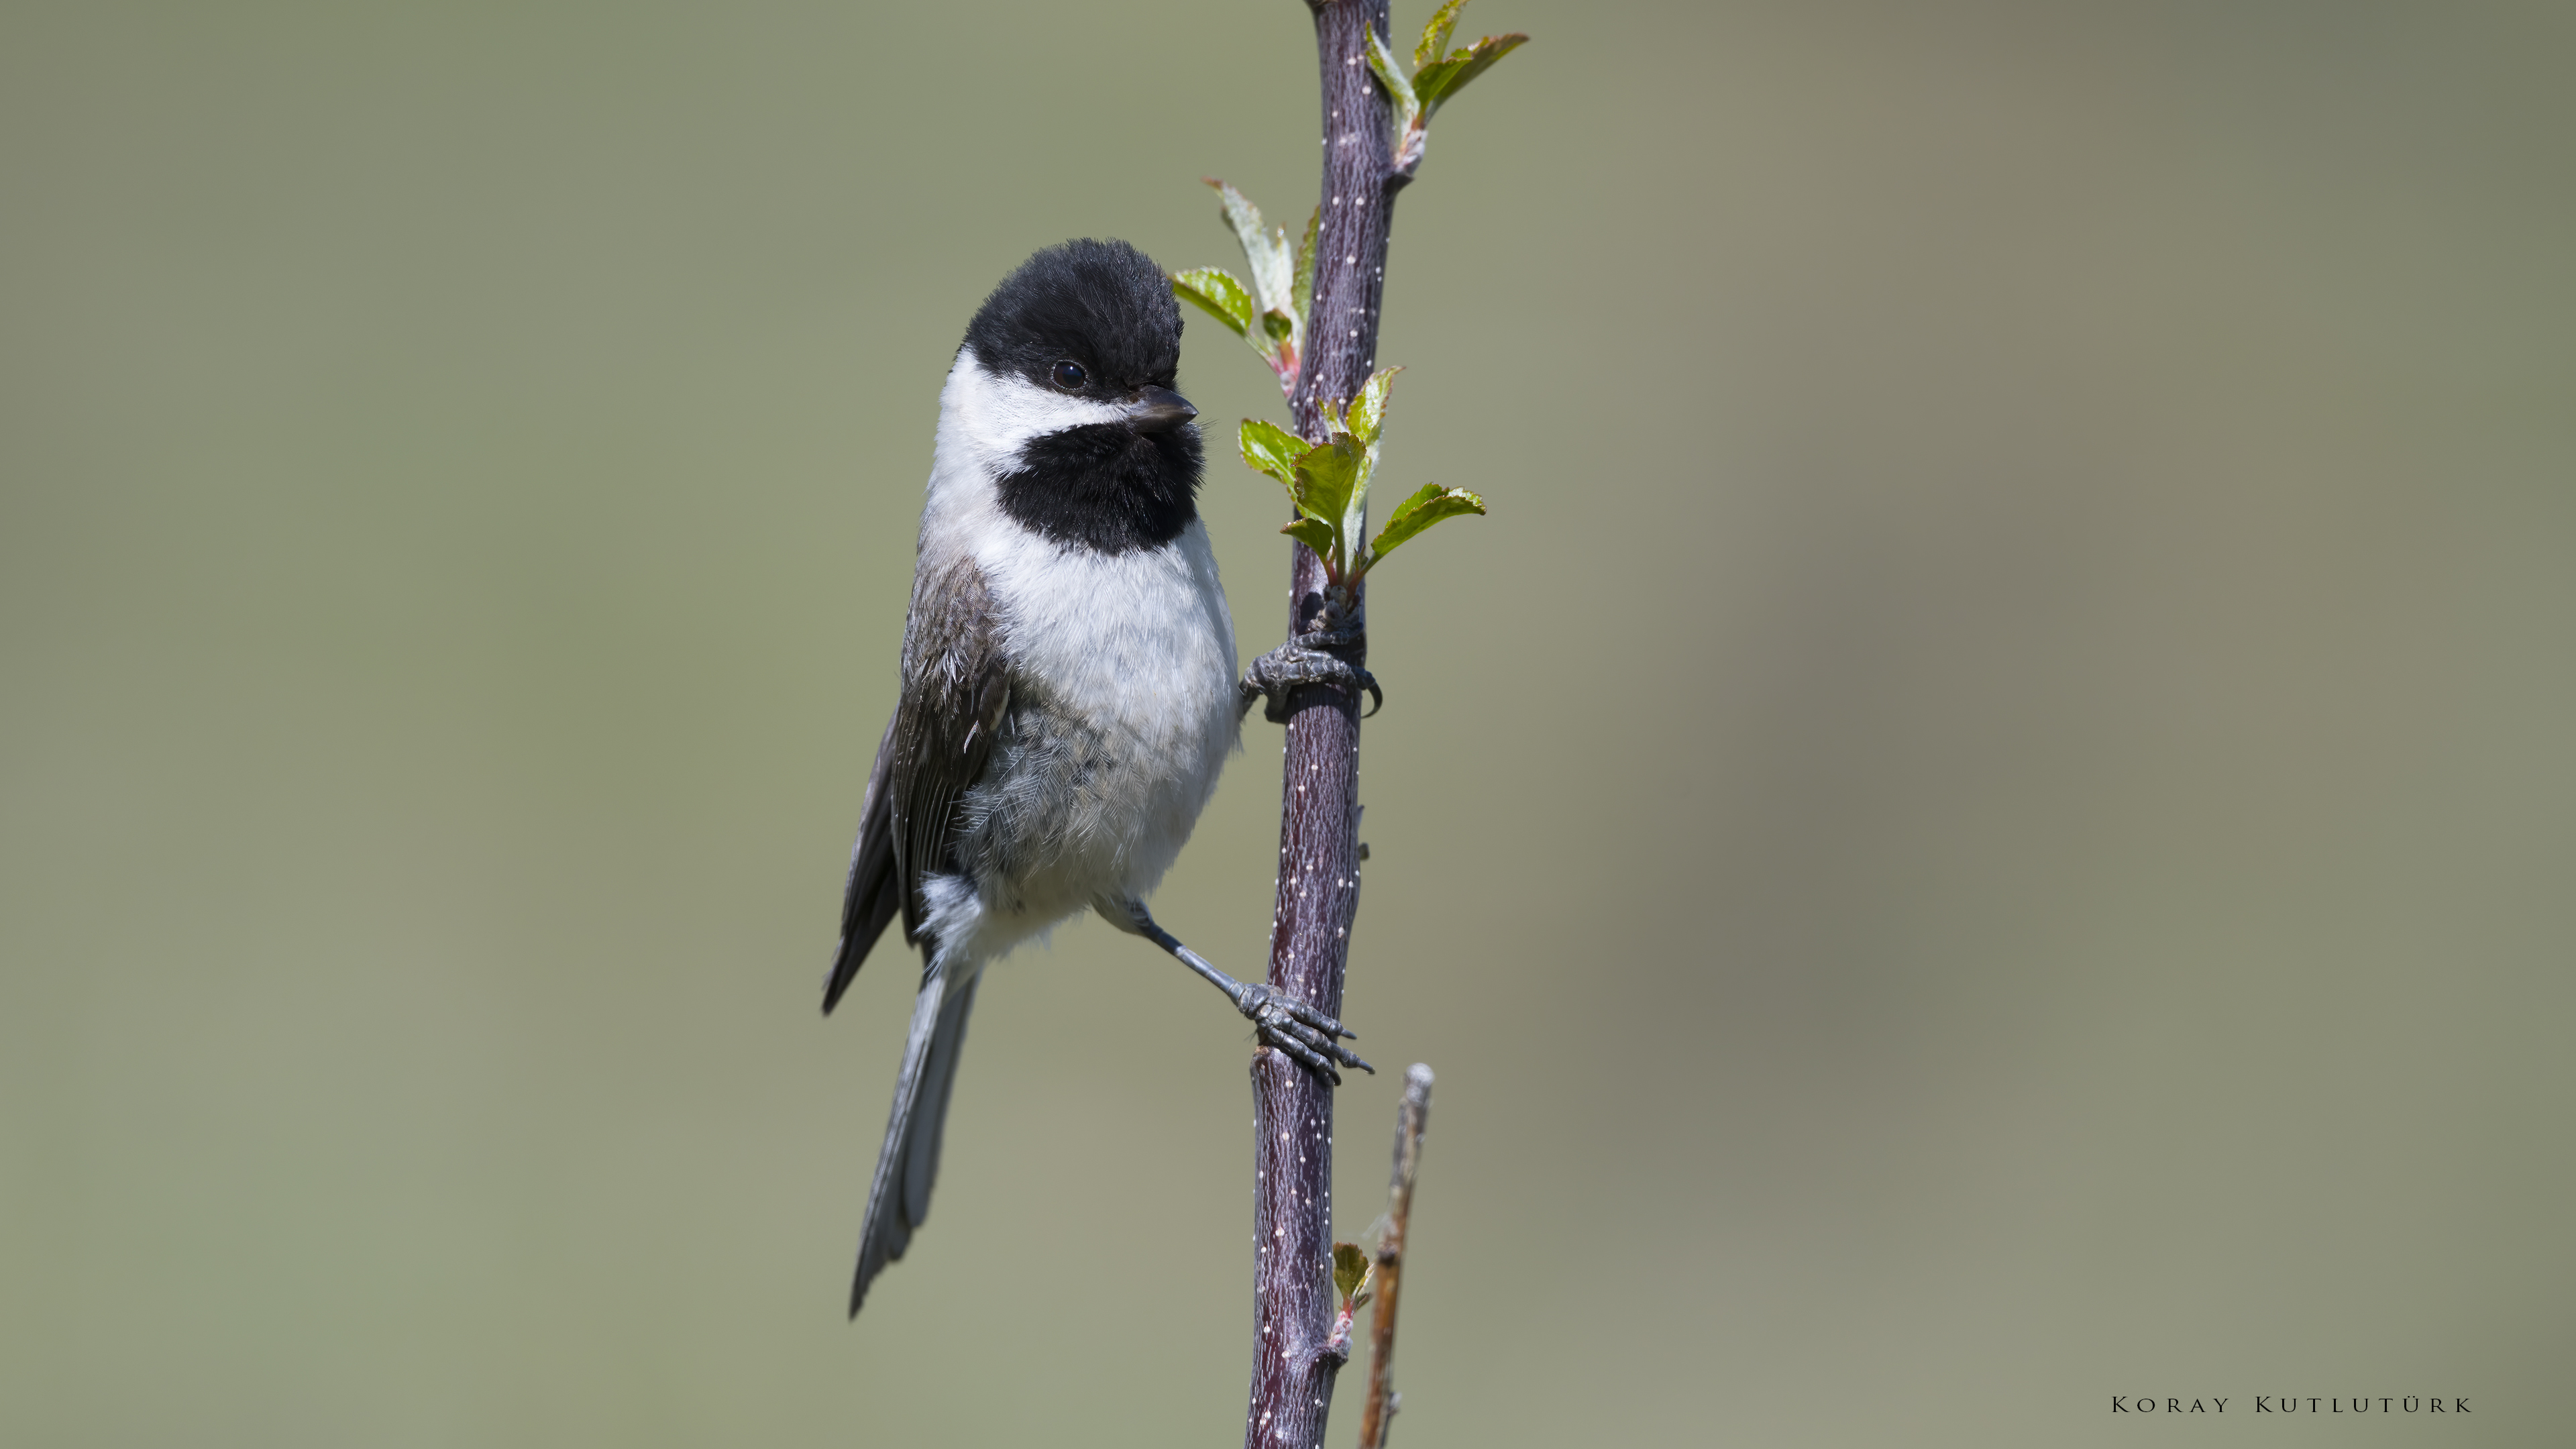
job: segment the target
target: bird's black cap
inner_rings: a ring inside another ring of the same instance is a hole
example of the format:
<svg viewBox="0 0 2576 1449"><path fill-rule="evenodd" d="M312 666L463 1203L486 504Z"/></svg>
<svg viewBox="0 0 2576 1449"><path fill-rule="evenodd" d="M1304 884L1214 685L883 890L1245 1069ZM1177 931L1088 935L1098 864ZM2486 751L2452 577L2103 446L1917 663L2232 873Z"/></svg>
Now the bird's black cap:
<svg viewBox="0 0 2576 1449"><path fill-rule="evenodd" d="M1017 373L1042 385L1054 385L1053 370L1063 360L1077 364L1087 374L1082 393L1099 397L1128 397L1144 386L1172 386L1178 365L1182 318L1168 278L1152 260L1124 241L1077 239L1036 252L991 293L970 323L964 341L989 371Z"/></svg>

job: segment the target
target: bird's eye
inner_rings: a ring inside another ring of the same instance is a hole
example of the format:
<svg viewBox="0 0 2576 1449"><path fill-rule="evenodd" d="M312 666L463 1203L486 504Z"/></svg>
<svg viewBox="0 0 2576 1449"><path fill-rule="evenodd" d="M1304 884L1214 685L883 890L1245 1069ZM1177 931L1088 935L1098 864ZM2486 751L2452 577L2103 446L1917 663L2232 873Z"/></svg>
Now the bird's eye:
<svg viewBox="0 0 2576 1449"><path fill-rule="evenodd" d="M1071 360L1057 362L1053 369L1052 377L1055 384L1068 391L1078 390L1087 382L1087 374L1084 368Z"/></svg>

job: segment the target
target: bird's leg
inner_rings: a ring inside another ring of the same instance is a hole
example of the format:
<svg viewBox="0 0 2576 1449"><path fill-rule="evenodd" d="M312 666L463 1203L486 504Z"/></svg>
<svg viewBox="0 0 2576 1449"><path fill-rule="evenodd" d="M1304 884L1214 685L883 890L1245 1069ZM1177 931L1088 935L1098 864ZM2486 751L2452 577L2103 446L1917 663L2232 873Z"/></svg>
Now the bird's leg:
<svg viewBox="0 0 2576 1449"><path fill-rule="evenodd" d="M1262 983L1240 982L1212 965L1159 926L1139 900L1094 900L1095 909L1116 928L1147 938L1225 994L1254 1025L1261 1043L1279 1050L1338 1087L1341 1079L1335 1063L1374 1073L1374 1067L1339 1044L1337 1038L1357 1036L1333 1018Z"/></svg>
<svg viewBox="0 0 2576 1449"><path fill-rule="evenodd" d="M1340 688L1355 697L1364 690L1371 696L1371 715L1383 706L1383 692L1369 671L1329 651L1365 643L1364 611L1349 607L1347 592L1338 585L1327 588L1324 606L1307 629L1251 663L1239 685L1239 717L1257 700L1265 700L1265 720L1285 724L1288 692L1300 685L1321 684Z"/></svg>

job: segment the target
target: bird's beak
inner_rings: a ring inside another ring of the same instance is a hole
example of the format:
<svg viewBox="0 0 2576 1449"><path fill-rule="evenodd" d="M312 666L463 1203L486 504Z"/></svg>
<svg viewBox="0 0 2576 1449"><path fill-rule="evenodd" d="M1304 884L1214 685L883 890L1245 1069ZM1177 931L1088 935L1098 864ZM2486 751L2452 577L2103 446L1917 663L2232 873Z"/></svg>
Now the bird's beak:
<svg viewBox="0 0 2576 1449"><path fill-rule="evenodd" d="M1189 422L1196 417L1196 408L1174 390L1156 386L1146 386L1140 390L1128 413L1132 428L1139 433L1156 433L1169 431Z"/></svg>

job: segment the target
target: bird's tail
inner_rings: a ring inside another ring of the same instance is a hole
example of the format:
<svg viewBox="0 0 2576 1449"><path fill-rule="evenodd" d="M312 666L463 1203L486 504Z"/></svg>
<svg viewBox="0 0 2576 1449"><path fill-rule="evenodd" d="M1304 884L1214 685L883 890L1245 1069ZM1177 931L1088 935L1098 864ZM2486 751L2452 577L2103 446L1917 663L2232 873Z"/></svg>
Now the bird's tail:
<svg viewBox="0 0 2576 1449"><path fill-rule="evenodd" d="M855 1318L870 1284L887 1263L903 1256L913 1231L926 1220L956 1068L981 972L970 966L956 979L936 965L926 972L916 1002L885 1139L869 1195L848 1311Z"/></svg>

